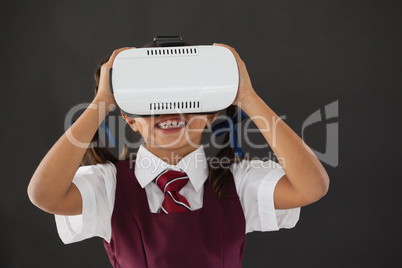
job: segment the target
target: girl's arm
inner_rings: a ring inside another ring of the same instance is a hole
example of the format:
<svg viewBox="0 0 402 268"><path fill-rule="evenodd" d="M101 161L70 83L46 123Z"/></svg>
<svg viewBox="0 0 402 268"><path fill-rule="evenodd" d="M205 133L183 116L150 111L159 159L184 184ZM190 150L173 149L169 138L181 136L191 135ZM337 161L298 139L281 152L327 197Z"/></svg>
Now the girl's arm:
<svg viewBox="0 0 402 268"><path fill-rule="evenodd" d="M118 53L129 48L124 48L114 51L108 62L102 65L98 91L95 98L89 106L70 128L62 135L45 156L39 165L32 177L28 187L28 195L32 203L44 211L54 214L63 215L77 215L82 213L82 199L79 190L72 182L73 178L79 167L81 161L92 139L100 125L108 113L113 109L116 104L113 96L110 92L109 85L109 70L112 66L114 59Z"/></svg>
<svg viewBox="0 0 402 268"><path fill-rule="evenodd" d="M237 61L240 79L238 93L232 105L238 105L253 121L259 129L270 146L278 159L283 159L280 163L286 174L279 181L276 186L274 193L274 201L276 209L286 209L304 206L312 203L318 200L327 193L329 185L329 177L323 166L311 150L297 134L278 116L267 105L256 93L253 88L245 65L236 51L232 48L222 44L218 44L226 47L231 50Z"/></svg>
<svg viewBox="0 0 402 268"><path fill-rule="evenodd" d="M327 193L329 184L329 178L324 168L313 152L295 132L278 116L269 107L257 94L253 94L244 99L241 103L241 107L244 111L253 121L262 133L274 152L280 163L286 174L280 179L275 188L274 195L275 208L280 209L286 209L304 206L312 203L318 200Z"/></svg>

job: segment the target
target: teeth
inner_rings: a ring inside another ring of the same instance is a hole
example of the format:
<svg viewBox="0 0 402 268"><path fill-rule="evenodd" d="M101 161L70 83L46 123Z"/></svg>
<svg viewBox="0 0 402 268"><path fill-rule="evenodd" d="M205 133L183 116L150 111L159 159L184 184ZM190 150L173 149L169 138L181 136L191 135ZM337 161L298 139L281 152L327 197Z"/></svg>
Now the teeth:
<svg viewBox="0 0 402 268"><path fill-rule="evenodd" d="M176 121L166 120L168 121L158 124L159 127L163 129L178 128L184 126L185 124L185 122L183 121L178 122Z"/></svg>

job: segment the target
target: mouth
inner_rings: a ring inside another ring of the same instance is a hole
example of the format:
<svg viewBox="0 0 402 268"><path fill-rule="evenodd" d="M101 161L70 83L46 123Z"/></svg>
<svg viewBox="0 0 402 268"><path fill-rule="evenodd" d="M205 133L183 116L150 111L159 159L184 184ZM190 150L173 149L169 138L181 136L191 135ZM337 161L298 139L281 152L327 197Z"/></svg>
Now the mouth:
<svg viewBox="0 0 402 268"><path fill-rule="evenodd" d="M181 129L185 127L186 123L186 121L179 116L169 116L171 117L166 117L157 123L155 124L155 128L160 130L165 133L168 133L180 131Z"/></svg>

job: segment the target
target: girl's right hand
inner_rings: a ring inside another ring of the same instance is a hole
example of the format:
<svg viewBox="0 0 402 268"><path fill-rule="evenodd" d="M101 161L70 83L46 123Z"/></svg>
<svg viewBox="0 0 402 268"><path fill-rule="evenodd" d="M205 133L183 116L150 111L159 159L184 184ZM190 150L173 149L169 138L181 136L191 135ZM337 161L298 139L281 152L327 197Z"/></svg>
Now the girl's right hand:
<svg viewBox="0 0 402 268"><path fill-rule="evenodd" d="M117 55L121 52L125 50L135 48L133 47L125 47L113 51L108 61L101 66L100 76L98 90L95 97L98 101L104 101L108 107L109 106L111 105L116 106L117 104L113 95L110 90L109 77L109 72L113 65L113 63Z"/></svg>

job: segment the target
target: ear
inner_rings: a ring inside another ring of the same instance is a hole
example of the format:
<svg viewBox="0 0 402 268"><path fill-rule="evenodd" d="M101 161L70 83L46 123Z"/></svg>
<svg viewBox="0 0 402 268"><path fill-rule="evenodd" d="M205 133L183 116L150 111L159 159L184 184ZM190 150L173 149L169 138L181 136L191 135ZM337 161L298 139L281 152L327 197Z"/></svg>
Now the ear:
<svg viewBox="0 0 402 268"><path fill-rule="evenodd" d="M121 111L121 114L123 118L132 129L137 132L138 130L135 124L135 119L127 116Z"/></svg>

